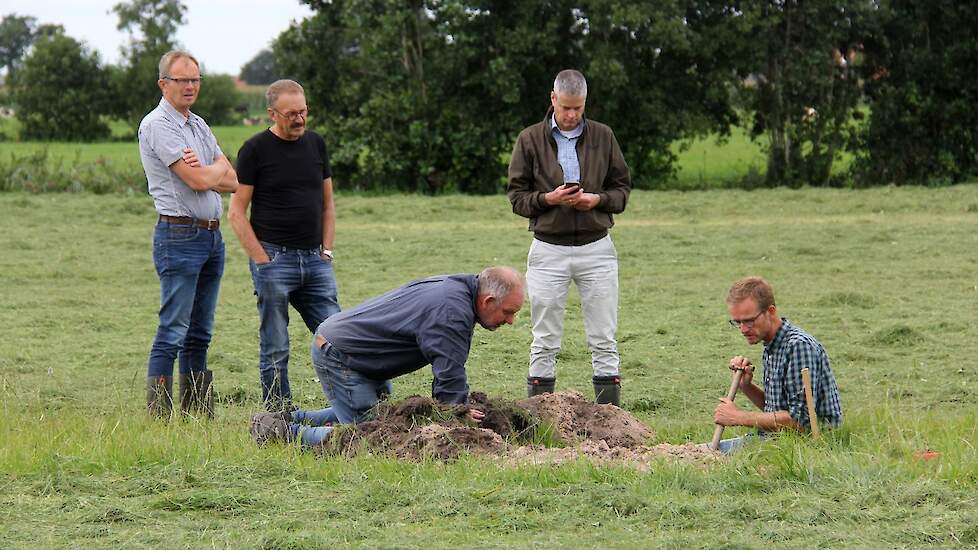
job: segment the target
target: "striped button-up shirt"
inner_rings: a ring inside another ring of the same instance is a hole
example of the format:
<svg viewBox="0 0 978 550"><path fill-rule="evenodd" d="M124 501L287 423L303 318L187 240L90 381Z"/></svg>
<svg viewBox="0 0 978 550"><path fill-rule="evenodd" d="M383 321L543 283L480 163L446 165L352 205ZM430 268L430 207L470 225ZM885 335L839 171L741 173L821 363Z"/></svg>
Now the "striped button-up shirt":
<svg viewBox="0 0 978 550"><path fill-rule="evenodd" d="M804 427L810 427L809 415L807 410L801 372L804 367L809 368L817 417L821 424L834 427L841 425L842 417L841 401L835 378L830 366L829 358L823 347L814 337L782 318L782 324L773 340L765 345L763 354L765 403L764 412L786 410L797 423Z"/></svg>

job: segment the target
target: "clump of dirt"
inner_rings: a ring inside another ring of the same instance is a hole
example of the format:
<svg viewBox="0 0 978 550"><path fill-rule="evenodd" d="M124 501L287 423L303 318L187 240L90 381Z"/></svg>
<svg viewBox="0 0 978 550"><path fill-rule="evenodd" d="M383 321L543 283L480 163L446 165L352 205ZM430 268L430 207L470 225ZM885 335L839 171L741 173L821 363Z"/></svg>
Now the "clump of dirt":
<svg viewBox="0 0 978 550"><path fill-rule="evenodd" d="M691 445L676 446L664 444L649 446L655 433L627 412L611 405L597 405L588 401L578 392L566 391L515 401L491 398L481 393L473 393L467 406L444 406L427 397L412 396L398 402L386 402L379 404L371 420L354 425L337 427L321 451L331 454L350 455L363 451L381 453L410 460L429 458L451 461L464 452L499 457L504 463L558 463L583 457L601 462L621 462L647 466L654 458L671 457L682 460L711 460L718 456L717 452ZM466 416L469 406L482 411L486 416L478 425ZM566 447L552 448L526 442L547 439ZM549 432L550 438L539 437L540 430Z"/></svg>
<svg viewBox="0 0 978 550"><path fill-rule="evenodd" d="M556 429L562 442L572 444L584 441L603 441L610 447L632 448L647 444L654 436L654 432L629 413L612 405L599 405L588 401L578 392L571 390L540 395L516 402L518 406L528 411L534 416L550 422Z"/></svg>
<svg viewBox="0 0 978 550"><path fill-rule="evenodd" d="M333 454L352 455L362 450L383 453L402 458L415 460L426 457L444 460L454 459L462 452L499 454L508 447L501 434L487 427L476 426L474 422L467 419L467 407L442 405L431 399L419 396L412 396L396 403L382 402L375 411L373 419L354 425L338 427L325 443L323 451ZM498 425L506 427L497 413L491 416ZM489 399L482 395L482 403L488 403Z"/></svg>

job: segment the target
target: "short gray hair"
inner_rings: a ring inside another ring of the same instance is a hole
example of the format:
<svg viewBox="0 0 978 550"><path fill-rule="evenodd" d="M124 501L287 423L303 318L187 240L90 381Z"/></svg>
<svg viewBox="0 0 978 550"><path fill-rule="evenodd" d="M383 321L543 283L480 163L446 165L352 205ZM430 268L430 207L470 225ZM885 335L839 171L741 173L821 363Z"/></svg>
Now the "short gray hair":
<svg viewBox="0 0 978 550"><path fill-rule="evenodd" d="M496 266L484 269L478 276L478 295L483 296L490 296L498 299L502 299L510 295L513 291L518 290L522 292L525 287L523 275L515 269L507 266Z"/></svg>
<svg viewBox="0 0 978 550"><path fill-rule="evenodd" d="M267 107L273 108L279 96L288 93L297 93L304 96L304 89L300 84L292 80L286 79L280 79L271 84L265 92Z"/></svg>
<svg viewBox="0 0 978 550"><path fill-rule="evenodd" d="M180 50L173 50L162 55L160 60L158 70L159 79L163 79L170 76L169 72L174 62L181 58L185 58L191 60L196 65L199 71L200 65L194 56L188 52Z"/></svg>
<svg viewBox="0 0 978 550"><path fill-rule="evenodd" d="M581 72L571 69L567 69L558 73L554 81L553 90L557 95L579 97L587 97L587 85L585 77Z"/></svg>

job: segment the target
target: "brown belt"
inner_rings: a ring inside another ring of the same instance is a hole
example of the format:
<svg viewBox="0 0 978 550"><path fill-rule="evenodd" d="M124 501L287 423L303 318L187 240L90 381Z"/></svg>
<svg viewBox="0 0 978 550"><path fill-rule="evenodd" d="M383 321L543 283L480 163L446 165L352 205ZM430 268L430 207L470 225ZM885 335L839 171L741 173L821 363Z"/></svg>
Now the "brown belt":
<svg viewBox="0 0 978 550"><path fill-rule="evenodd" d="M206 220L189 217L178 216L160 215L158 220L174 224L187 225L193 225L204 228L208 230L215 230L219 228L220 222L218 219L214 219Z"/></svg>

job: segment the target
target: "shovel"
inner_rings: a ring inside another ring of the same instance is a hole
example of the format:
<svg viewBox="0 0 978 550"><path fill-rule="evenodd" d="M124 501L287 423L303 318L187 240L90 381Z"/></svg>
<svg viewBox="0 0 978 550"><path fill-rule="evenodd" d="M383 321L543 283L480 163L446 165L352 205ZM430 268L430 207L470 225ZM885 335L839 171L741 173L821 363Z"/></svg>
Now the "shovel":
<svg viewBox="0 0 978 550"><path fill-rule="evenodd" d="M732 381L730 387L726 396L729 400L733 401L736 395L743 374L743 370L736 370L733 375ZM710 448L714 450L719 450L719 445L724 429L724 425L716 424L714 433Z"/></svg>

